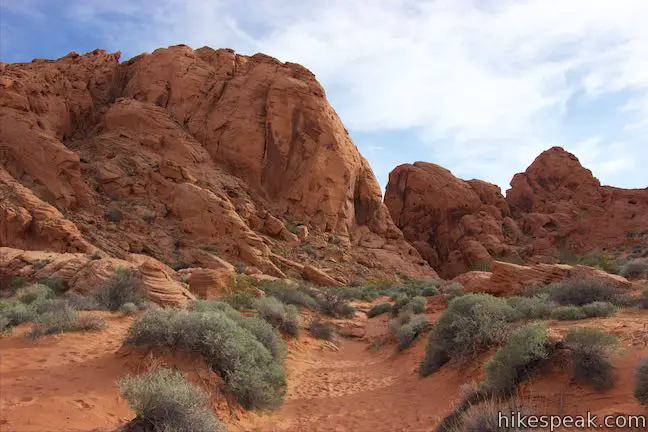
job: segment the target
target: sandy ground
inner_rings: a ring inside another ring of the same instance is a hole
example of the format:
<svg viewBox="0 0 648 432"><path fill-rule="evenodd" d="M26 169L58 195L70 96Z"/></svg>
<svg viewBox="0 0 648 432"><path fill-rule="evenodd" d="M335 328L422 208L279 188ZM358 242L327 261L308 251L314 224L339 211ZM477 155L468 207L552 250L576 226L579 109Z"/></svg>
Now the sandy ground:
<svg viewBox="0 0 648 432"><path fill-rule="evenodd" d="M277 413L255 414L224 418L232 431L271 432L278 431L353 432L431 431L461 397L460 388L462 384L480 380L483 376L482 363L488 355L468 365L449 365L430 377L421 380L416 372L423 354L425 340L417 342L407 353L395 354L391 345L373 349L370 339L386 330L384 317L369 320L365 339L342 339L338 346L304 337L297 343L292 343L288 361L289 390L286 401ZM132 318L108 316L109 328L101 333L72 333L47 337L32 343L21 336L27 327L19 328L11 335L0 339L0 432L113 431L134 415L120 397L115 381L133 371L133 361L118 352ZM556 364L546 375L523 386L520 394L531 398L538 410L554 413L583 413L589 409L599 414L622 413L645 413L633 397L634 369L641 358L647 355L646 313L624 312L619 317L571 323L553 323L552 327L563 333L572 325L600 327L619 335L623 346L615 361L618 377L615 387L603 393L571 383L564 365Z"/></svg>

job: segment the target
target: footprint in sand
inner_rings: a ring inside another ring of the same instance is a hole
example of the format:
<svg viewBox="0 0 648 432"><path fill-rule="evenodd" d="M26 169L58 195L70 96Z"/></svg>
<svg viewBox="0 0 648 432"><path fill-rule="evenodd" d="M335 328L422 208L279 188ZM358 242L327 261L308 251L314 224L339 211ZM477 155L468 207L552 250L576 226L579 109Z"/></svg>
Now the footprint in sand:
<svg viewBox="0 0 648 432"><path fill-rule="evenodd" d="M74 401L75 405L82 409L91 409L95 407L81 399Z"/></svg>

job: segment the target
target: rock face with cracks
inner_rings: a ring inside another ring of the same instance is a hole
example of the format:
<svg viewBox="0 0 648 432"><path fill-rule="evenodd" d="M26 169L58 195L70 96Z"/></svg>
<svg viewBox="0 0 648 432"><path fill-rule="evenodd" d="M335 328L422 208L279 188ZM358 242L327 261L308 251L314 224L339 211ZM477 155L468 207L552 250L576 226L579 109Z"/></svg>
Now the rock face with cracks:
<svg viewBox="0 0 648 432"><path fill-rule="evenodd" d="M30 63L0 64L0 216L1 246L62 252L103 252L121 260L132 254L144 254L170 264L201 267L219 266L218 260L247 263L270 275L284 278L286 269L278 267L271 255L302 242L331 237L347 251L332 271L337 278L356 274L364 277L393 275L395 270L414 276L435 274L414 248L406 242L381 201L380 188L366 160L361 156L312 73L297 64L283 63L266 55L242 56L228 49L215 50L206 47L195 50L182 45L143 54L120 64L120 55L97 50L84 55L72 53L58 60L35 60ZM361 257L373 264L371 268L359 262ZM300 225L299 237L289 228Z"/></svg>

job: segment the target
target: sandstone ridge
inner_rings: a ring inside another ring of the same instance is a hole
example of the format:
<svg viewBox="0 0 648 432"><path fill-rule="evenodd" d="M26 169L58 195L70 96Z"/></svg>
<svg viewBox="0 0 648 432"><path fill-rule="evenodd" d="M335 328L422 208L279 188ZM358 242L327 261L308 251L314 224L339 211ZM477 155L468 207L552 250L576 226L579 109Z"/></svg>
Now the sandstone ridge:
<svg viewBox="0 0 648 432"><path fill-rule="evenodd" d="M72 53L57 60L35 60L30 63L0 64L0 211L0 245L24 249L90 253L100 252L121 260L132 254L144 254L169 264L208 268L220 266L219 261L241 262L270 275L283 278L293 270L272 259L276 254L330 272L330 283L349 282L354 279L393 277L395 271L416 276L435 274L395 226L381 198L380 188L366 160L361 156L312 73L300 65L282 62L262 54L242 56L229 49L191 48L181 45L146 53L120 63L120 55L99 50L83 55Z"/></svg>

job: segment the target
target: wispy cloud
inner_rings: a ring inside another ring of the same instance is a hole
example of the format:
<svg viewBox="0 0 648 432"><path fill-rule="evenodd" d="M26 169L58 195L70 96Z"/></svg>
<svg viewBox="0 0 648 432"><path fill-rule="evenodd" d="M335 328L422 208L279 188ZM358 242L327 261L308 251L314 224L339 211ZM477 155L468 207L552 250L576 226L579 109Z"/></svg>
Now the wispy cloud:
<svg viewBox="0 0 648 432"><path fill-rule="evenodd" d="M302 63L315 72L352 135L402 132L411 142L394 142L410 160L433 160L466 177L480 177L506 187L513 173L523 169L542 150L557 142L575 152L604 182L635 186L648 185L648 170L638 169L648 164L648 47L648 2L641 0L370 0L361 3L344 0L279 1L221 0L113 0L109 2L69 0L58 13L81 34L84 30L102 33L109 49L120 49L129 55L176 43L230 47L246 53L262 51L284 60ZM583 117L592 106L604 113L603 120L584 127L569 123L569 114L577 109ZM391 165L381 154L366 143L362 148L378 170ZM620 95L624 101L620 106L607 101ZM29 3L35 8L47 1Z"/></svg>

